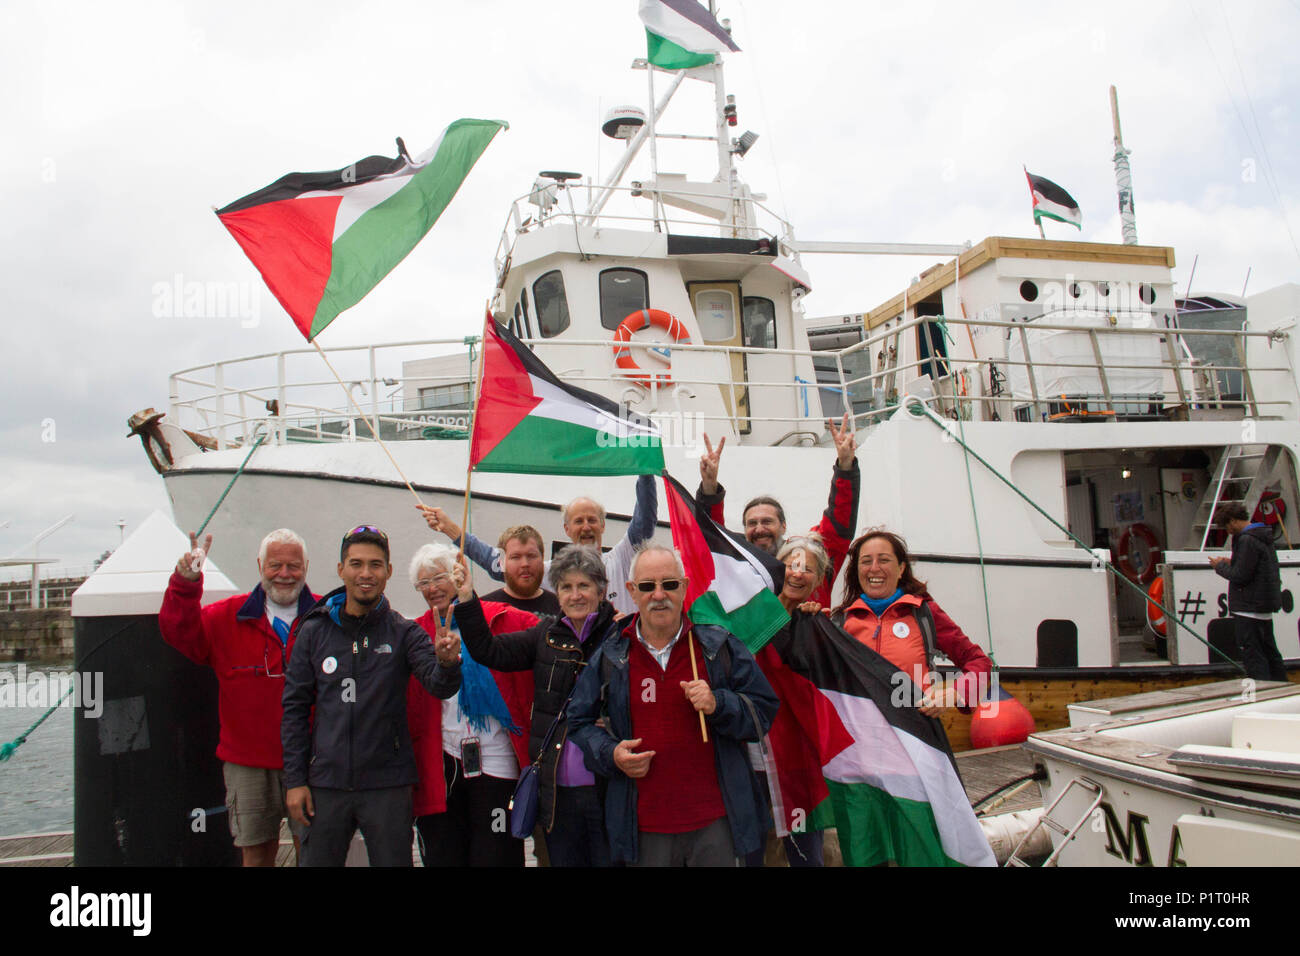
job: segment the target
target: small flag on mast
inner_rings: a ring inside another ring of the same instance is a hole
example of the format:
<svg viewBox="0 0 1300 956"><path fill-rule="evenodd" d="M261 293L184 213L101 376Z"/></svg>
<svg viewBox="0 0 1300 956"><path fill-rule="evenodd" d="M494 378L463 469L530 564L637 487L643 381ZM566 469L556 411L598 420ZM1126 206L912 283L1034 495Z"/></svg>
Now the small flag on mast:
<svg viewBox="0 0 1300 956"><path fill-rule="evenodd" d="M1033 204L1033 214L1035 223L1041 225L1042 218L1048 218L1070 224L1081 230L1081 211L1077 203L1066 190L1054 182L1043 177L1028 173L1026 168L1025 174L1029 183Z"/></svg>
<svg viewBox="0 0 1300 956"><path fill-rule="evenodd" d="M671 70L684 69L714 63L715 54L725 51L739 52L739 48L732 40L729 34L710 13L707 8L694 0L640 0L639 13L647 31L647 59L652 65Z"/></svg>

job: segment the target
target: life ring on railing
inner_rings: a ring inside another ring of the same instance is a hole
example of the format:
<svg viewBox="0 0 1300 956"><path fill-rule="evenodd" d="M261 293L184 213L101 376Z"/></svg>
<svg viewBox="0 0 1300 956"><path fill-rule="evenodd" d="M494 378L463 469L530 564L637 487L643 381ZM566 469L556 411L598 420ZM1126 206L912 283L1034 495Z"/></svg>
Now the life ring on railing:
<svg viewBox="0 0 1300 956"><path fill-rule="evenodd" d="M1151 528L1141 523L1134 523L1125 530L1119 541L1116 564L1127 578L1147 585L1154 577L1161 554L1157 539ZM1147 544L1147 559L1139 572L1138 567L1141 562L1141 556L1133 551L1133 545L1138 538Z"/></svg>
<svg viewBox="0 0 1300 956"><path fill-rule="evenodd" d="M1167 633L1166 615L1163 607L1163 595L1164 581L1163 577L1156 577L1151 583L1147 591L1148 596L1147 611L1146 615L1148 624L1157 635L1166 637Z"/></svg>
<svg viewBox="0 0 1300 956"><path fill-rule="evenodd" d="M642 309L630 313L615 330L613 351L616 366L626 371L627 378L648 383L656 380L662 384L671 384L671 360L668 368L663 371L652 373L641 369L632 357L629 343L633 334L651 326L664 329L675 344L691 344L689 332L681 322L669 313L655 309Z"/></svg>

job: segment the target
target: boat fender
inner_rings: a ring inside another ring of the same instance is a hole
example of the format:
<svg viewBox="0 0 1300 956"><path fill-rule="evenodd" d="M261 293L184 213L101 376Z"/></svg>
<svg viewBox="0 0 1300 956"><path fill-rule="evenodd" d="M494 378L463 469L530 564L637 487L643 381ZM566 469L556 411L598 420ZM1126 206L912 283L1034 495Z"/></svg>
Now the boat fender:
<svg viewBox="0 0 1300 956"><path fill-rule="evenodd" d="M1148 589L1147 618L1148 623L1154 632L1161 636L1167 636L1167 625L1165 612L1163 606L1163 597L1164 581L1163 577L1156 577L1151 583Z"/></svg>
<svg viewBox="0 0 1300 956"><path fill-rule="evenodd" d="M655 309L641 309L630 313L615 330L613 338L613 350L616 368L625 370L627 378L648 383L655 380L664 385L672 383L670 350L661 350L664 357L669 359L670 366L662 372L651 373L641 369L632 356L629 342L633 334L651 326L665 330L675 344L691 344L690 335L683 323L667 312Z"/></svg>

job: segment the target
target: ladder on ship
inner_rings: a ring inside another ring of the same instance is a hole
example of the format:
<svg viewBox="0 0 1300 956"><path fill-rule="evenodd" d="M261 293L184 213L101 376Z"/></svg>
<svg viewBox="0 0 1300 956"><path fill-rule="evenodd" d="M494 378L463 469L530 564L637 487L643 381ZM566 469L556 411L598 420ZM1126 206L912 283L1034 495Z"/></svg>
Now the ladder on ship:
<svg viewBox="0 0 1300 956"><path fill-rule="evenodd" d="M1214 524L1215 509L1224 504L1241 504L1251 514L1258 506L1278 463L1281 450L1278 446L1244 445L1225 446L1216 467L1215 474L1201 501L1192 524L1190 536L1198 551L1205 551L1209 533Z"/></svg>
<svg viewBox="0 0 1300 956"><path fill-rule="evenodd" d="M1073 777L1020 841L1004 865L1006 867L1027 867L1031 865L1019 857L1021 849L1032 845L1032 839L1039 827L1046 826L1060 834L1061 838L1051 853L1041 865L1045 867L1055 866L1060 855L1102 802L1104 791L1101 785L1086 777ZM1075 787L1093 795L1082 814L1068 827L1052 817L1052 813Z"/></svg>

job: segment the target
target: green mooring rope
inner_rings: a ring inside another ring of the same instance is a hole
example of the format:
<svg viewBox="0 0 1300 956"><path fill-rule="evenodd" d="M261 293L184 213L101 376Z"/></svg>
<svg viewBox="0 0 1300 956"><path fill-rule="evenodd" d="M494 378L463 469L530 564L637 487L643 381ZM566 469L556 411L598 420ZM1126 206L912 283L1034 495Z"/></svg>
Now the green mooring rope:
<svg viewBox="0 0 1300 956"><path fill-rule="evenodd" d="M201 535L222 504L232 488L235 482L240 476L254 453L266 439L265 433L259 435L247 455L198 529L194 534Z"/></svg>
<svg viewBox="0 0 1300 956"><path fill-rule="evenodd" d="M967 453L975 459L1077 545L1091 555L1093 550L1048 513L987 461L967 445L963 438L956 438ZM1245 668L1226 654L1211 644L1190 627L1180 620L1174 609L1161 603L1167 618L1213 652L1245 674ZM917 417L926 417L947 432L947 424L920 399L914 399L907 404L908 412ZM1136 591L1146 601L1152 600L1143 589L1116 569L1107 559L1102 566L1119 580Z"/></svg>
<svg viewBox="0 0 1300 956"><path fill-rule="evenodd" d="M75 675L72 684L66 693L24 732L12 741L0 745L0 762L8 761L15 751L26 741L28 736L50 716L75 689Z"/></svg>

